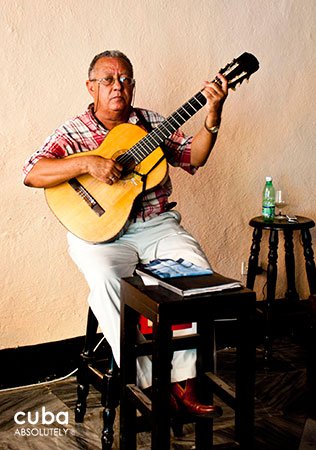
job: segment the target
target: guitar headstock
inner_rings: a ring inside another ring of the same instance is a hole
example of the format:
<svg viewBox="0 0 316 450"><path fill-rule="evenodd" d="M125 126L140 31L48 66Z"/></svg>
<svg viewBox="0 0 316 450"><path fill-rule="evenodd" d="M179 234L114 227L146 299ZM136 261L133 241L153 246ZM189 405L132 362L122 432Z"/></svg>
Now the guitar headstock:
<svg viewBox="0 0 316 450"><path fill-rule="evenodd" d="M259 63L256 57L249 53L245 52L237 58L233 60L222 69L219 72L225 76L228 81L228 87L234 89L238 83L241 84L245 79L249 79L251 75L259 69ZM216 83L221 81L217 78L215 78Z"/></svg>

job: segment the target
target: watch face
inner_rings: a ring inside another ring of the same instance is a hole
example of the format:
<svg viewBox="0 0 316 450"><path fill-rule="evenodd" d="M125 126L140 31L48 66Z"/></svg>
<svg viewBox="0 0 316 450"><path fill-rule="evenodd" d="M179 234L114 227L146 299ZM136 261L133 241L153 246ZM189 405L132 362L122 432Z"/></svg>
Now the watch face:
<svg viewBox="0 0 316 450"><path fill-rule="evenodd" d="M219 131L219 127L215 126L214 126L210 128L210 132L214 134L215 134Z"/></svg>

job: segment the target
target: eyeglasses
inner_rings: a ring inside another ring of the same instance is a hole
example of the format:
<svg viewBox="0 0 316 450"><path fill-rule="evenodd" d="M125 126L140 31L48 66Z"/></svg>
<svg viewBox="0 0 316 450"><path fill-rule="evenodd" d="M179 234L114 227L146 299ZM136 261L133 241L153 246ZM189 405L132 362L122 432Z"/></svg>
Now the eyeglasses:
<svg viewBox="0 0 316 450"><path fill-rule="evenodd" d="M126 87L127 87L131 86L135 84L135 79L132 79L134 78L123 75L119 76L118 78L111 75L98 79L91 79L90 81L94 82L95 81L99 83L99 84L103 84L105 86L110 86L114 84L116 80L117 80Z"/></svg>

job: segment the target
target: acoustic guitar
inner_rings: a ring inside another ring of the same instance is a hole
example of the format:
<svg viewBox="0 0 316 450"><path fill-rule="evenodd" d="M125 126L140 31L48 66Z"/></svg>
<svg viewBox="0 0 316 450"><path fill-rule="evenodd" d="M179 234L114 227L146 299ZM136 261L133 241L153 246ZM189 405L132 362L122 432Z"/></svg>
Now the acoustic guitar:
<svg viewBox="0 0 316 450"><path fill-rule="evenodd" d="M75 154L66 157L72 158L90 155L97 155L109 159L114 159L123 165L122 178L112 185L101 182L87 174L73 178L56 186L45 189L45 194L48 205L59 220L70 232L82 239L94 243L108 242L114 240L123 233L128 223L135 200L144 192L152 189L164 180L167 174L168 165L160 145L207 103L206 99L201 90L179 108L152 131L148 133L138 126L131 124L122 124L117 126L110 131L100 146L95 150ZM251 53L244 53L219 71L227 78L229 88L235 88L237 84L241 83L259 68L258 60ZM221 83L216 77L213 81Z"/></svg>

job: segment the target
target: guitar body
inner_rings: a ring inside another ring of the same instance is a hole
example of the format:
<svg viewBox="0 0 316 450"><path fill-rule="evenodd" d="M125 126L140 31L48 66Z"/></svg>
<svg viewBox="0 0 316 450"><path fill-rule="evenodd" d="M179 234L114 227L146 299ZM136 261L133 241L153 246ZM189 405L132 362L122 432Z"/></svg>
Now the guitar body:
<svg viewBox="0 0 316 450"><path fill-rule="evenodd" d="M167 173L167 163L165 158L160 161L163 156L163 151L158 147L144 159L128 174L112 185L101 182L87 174L65 182L57 186L45 189L47 203L62 224L73 234L86 241L96 243L112 241L123 231L128 221L135 200L143 191L143 183L141 175L147 174L145 190L150 190L163 181ZM128 124L121 124L110 131L98 149L67 156L68 159L90 155L97 155L109 159L115 159L126 152L134 145L147 135L146 131L136 125Z"/></svg>

